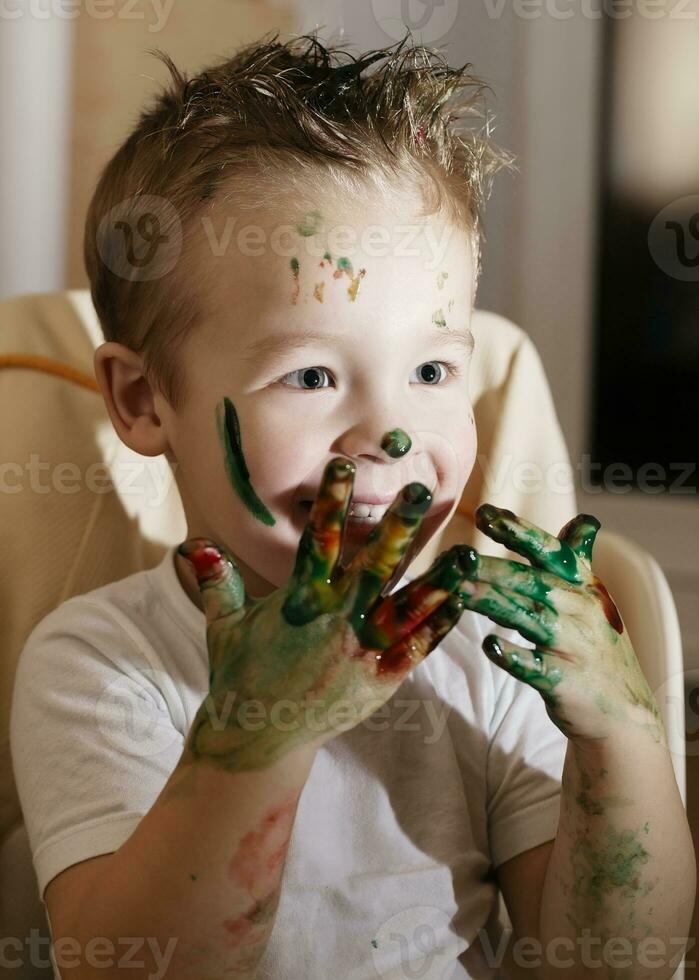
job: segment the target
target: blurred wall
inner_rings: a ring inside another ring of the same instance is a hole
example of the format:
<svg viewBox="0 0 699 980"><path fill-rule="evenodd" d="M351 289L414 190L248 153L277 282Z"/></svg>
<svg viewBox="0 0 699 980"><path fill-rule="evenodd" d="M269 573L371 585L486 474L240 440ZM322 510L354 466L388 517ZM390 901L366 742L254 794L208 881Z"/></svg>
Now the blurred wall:
<svg viewBox="0 0 699 980"><path fill-rule="evenodd" d="M74 31L72 22L55 18L46 19L29 16L16 7L19 17L4 11L0 19L0 298L41 290L59 289L64 285L66 273L66 226L68 206L66 191L69 179L69 150L70 84Z"/></svg>
<svg viewBox="0 0 699 980"><path fill-rule="evenodd" d="M489 101L494 117L493 139L516 154L519 173L498 175L484 221L487 239L477 305L505 315L527 331L541 355L574 468L579 510L596 515L605 527L634 539L658 560L669 580L677 604L683 636L687 677L699 668L699 573L695 542L699 541L699 508L696 497L613 492L591 487L581 481L584 454L591 452L588 441L594 323L599 117L602 100L602 20L594 12L601 4L542 0L518 4L502 0L427 2L423 0L307 0L301 3L303 29L319 23L362 49L387 44L402 37L407 23L418 41L441 47L453 67L471 62L474 73L490 84ZM658 105L649 98L660 70L676 69L667 50L668 37L684 32L682 50L696 51L699 0L689 0L691 23L665 15L656 3L652 17L636 17L628 56L639 59L641 84L647 85L649 110ZM686 59L686 87L671 106L656 107L671 131L687 117L687 103L697 115L696 57ZM621 109L619 125L633 128L636 148L635 172L646 174L653 169L640 142L649 120L630 119ZM673 0L664 0L664 13L673 14Z"/></svg>
<svg viewBox="0 0 699 980"><path fill-rule="evenodd" d="M499 175L485 215L486 246L477 306L507 315L529 333L541 354L578 480L579 508L599 516L603 525L632 537L656 556L667 574L679 606L688 665L699 670L699 571L692 543L699 540L699 511L695 500L587 490L579 485L581 459L587 450L596 240L596 197L602 26L600 18L582 13L595 3L496 0L427 2L423 0L133 0L113 4L103 0L73 19L0 18L0 295L87 285L81 257L84 215L99 171L131 127L142 104L166 77L166 70L146 49L161 47L183 68L190 71L269 31L298 32L319 28L323 34L338 36L355 52L401 40L408 25L416 40L442 48L453 66L468 63L490 86L495 140L515 153L520 173ZM664 44L670 31L686 30L687 47L695 24L644 19L631 40L633 55L645 65L649 109L659 113L673 134L686 104L678 97L667 107L650 98L659 69L668 67ZM656 172L655 161L638 143L628 169L636 178ZM644 123L622 110L618 121L640 139ZM686 98L696 100L692 70L687 70ZM691 10L699 12L699 0L690 0ZM570 7L571 17L554 14Z"/></svg>
<svg viewBox="0 0 699 980"><path fill-rule="evenodd" d="M293 0L209 0L187 3L164 0L163 9L143 3L134 8L143 18L112 17L102 20L83 15L75 21L71 133L67 281L71 288L88 285L82 259L82 242L85 213L100 170L117 148L136 120L141 106L169 76L165 65L146 52L152 48L160 48L170 55L179 68L192 71L218 59L241 44L277 29L283 33L294 30L296 12Z"/></svg>

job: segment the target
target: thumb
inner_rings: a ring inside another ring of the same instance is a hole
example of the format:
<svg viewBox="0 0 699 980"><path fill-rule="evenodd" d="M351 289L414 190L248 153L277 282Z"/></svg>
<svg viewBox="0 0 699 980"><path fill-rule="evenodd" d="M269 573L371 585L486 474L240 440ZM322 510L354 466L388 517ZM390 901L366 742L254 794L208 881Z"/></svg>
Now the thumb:
<svg viewBox="0 0 699 980"><path fill-rule="evenodd" d="M601 526L600 521L592 515L581 513L570 520L561 530L559 534L560 540L567 542L576 554L586 560L590 565L592 557L592 552L596 536Z"/></svg>
<svg viewBox="0 0 699 980"><path fill-rule="evenodd" d="M239 569L228 551L209 539L203 538L190 538L178 547L178 553L189 562L196 576L208 625L221 618L233 615L240 619L244 613L246 600L244 582Z"/></svg>

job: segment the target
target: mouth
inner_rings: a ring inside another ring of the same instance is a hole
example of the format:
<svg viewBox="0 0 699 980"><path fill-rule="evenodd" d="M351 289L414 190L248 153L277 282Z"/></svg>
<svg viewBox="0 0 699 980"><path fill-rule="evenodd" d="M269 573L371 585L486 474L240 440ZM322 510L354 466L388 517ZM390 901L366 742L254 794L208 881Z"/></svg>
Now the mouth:
<svg viewBox="0 0 699 980"><path fill-rule="evenodd" d="M381 520L389 507L389 503L381 504L372 504L356 501L352 501L348 509L346 521L347 526L366 527L371 527L377 525ZM303 500L299 502L306 515L310 515L313 501L307 500Z"/></svg>
<svg viewBox="0 0 699 980"><path fill-rule="evenodd" d="M393 501L381 503L370 503L359 500L351 500L344 526L346 539L359 541L365 539L368 533L380 523ZM442 518L444 508L444 504L435 507L434 502L428 513L424 515L425 528L431 527L435 521L439 522ZM297 502L298 511L301 522L305 525L308 521L313 503L309 498Z"/></svg>

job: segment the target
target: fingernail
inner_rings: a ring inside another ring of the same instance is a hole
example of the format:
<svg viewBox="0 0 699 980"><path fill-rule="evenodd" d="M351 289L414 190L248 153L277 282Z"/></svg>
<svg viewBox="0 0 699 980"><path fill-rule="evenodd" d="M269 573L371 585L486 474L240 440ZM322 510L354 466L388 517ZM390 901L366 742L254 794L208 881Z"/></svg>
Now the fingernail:
<svg viewBox="0 0 699 980"><path fill-rule="evenodd" d="M193 567L198 579L212 578L221 572L224 559L218 549L211 545L195 542L185 542L177 548L179 554Z"/></svg>
<svg viewBox="0 0 699 980"><path fill-rule="evenodd" d="M328 465L330 479L334 481L346 480L355 475L356 471L356 466L351 460L339 457L330 461Z"/></svg>
<svg viewBox="0 0 699 980"><path fill-rule="evenodd" d="M477 574L480 555L473 547L468 546L457 549L457 559L459 567L467 578Z"/></svg>
<svg viewBox="0 0 699 980"><path fill-rule="evenodd" d="M431 495L429 489L424 485L418 482L414 482L405 486L402 491L402 501L410 505L419 506L431 502Z"/></svg>
<svg viewBox="0 0 699 980"><path fill-rule="evenodd" d="M485 652L499 659L503 659L503 653L502 648L497 638L493 635L489 635L484 638L482 646Z"/></svg>

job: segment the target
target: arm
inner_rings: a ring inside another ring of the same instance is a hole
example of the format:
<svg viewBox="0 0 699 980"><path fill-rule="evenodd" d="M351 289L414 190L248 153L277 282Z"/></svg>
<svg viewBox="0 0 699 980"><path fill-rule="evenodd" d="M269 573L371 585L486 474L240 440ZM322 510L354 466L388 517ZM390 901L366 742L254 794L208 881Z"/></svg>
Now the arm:
<svg viewBox="0 0 699 980"><path fill-rule="evenodd" d="M553 940L563 958L573 958L576 978L597 977L601 980L618 976L666 980L674 974L686 945L696 889L695 859L691 836L665 741L630 732L628 737L607 738L600 746L582 747L569 742L563 773L560 823L544 883L538 932L544 948ZM562 977L562 970L550 964L543 977Z"/></svg>
<svg viewBox="0 0 699 980"><path fill-rule="evenodd" d="M46 889L55 955L63 980L106 980L123 975L117 964L126 951L124 937L140 938L127 976L137 979L167 976L178 980L233 975L244 980L254 977L254 967L263 956L274 922L286 853L300 796L317 751L311 747L293 750L281 762L259 771L229 772L193 755L188 745L156 801L129 839L103 864L69 917L60 904L54 908ZM114 969L106 968L107 956L89 951L96 937L105 937L113 952ZM62 948L60 938L71 938ZM234 975L223 973L235 967Z"/></svg>
<svg viewBox="0 0 699 980"><path fill-rule="evenodd" d="M392 695L406 676L457 622L464 608L457 592L464 579L459 547L443 552L428 571L391 595L382 596L419 528L432 499L421 484L407 485L345 569L339 565L342 534L353 488L354 465L339 458L329 463L298 549L296 566L287 586L263 598L247 598L241 574L232 557L207 539L191 539L178 549L194 569L206 615L210 689L190 727L184 752L157 800L122 847L87 875L73 913L54 932L78 938L81 950L94 937L139 937L159 949L173 949L167 980L212 980L229 976L252 979L270 938L278 902L284 862L299 797L320 745L370 715ZM128 974L84 962L62 970L64 980L108 980ZM149 947L144 967L129 963L128 978L159 980L162 974Z"/></svg>
<svg viewBox="0 0 699 980"><path fill-rule="evenodd" d="M532 651L492 635L484 639L484 652L495 663L540 692L551 719L568 739L562 782L560 821L543 884L531 905L541 905L535 922L529 910L526 922L542 956L535 975L551 980L572 971L576 978L639 980L672 977L686 944L696 885L695 858L688 824L675 778L659 711L612 598L591 569L591 553L599 522L589 515L577 515L556 538L507 511L485 505L476 514L477 525L496 540L529 559L531 565L472 554L468 606L515 630L536 645ZM515 872L509 886L524 895L530 884Z"/></svg>
<svg viewBox="0 0 699 980"><path fill-rule="evenodd" d="M509 980L526 976L533 980L557 980L569 976L670 978L681 961L693 909L696 881L693 845L666 745L649 739L648 751L642 754L639 740L626 744L620 738L613 744L586 752L569 743L562 778L561 815L556 839L517 855L498 868L497 876L513 927L512 943L508 945L504 964Z"/></svg>

